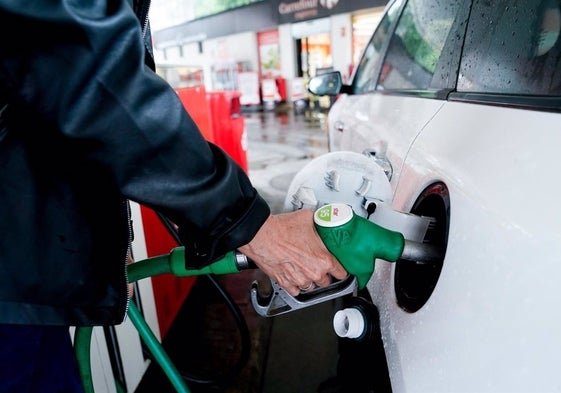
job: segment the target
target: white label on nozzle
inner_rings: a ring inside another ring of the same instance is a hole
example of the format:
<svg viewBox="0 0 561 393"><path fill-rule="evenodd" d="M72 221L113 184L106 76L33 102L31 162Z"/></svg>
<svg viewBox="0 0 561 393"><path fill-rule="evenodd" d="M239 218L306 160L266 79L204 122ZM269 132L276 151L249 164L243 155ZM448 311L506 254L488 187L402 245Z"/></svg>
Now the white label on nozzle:
<svg viewBox="0 0 561 393"><path fill-rule="evenodd" d="M351 220L353 216L353 212L352 208L348 205L341 203L333 203L324 206L316 210L314 217L314 222L318 225L325 227L334 227L339 226L345 224Z"/></svg>

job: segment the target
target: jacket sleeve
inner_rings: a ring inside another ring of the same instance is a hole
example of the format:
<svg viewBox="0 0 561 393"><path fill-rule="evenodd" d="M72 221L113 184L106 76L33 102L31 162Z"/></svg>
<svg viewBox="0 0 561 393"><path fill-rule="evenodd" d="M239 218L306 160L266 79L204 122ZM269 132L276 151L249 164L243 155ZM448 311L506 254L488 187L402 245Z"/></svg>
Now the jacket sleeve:
<svg viewBox="0 0 561 393"><path fill-rule="evenodd" d="M125 197L160 211L179 225L181 239L185 243L188 266L201 266L250 241L271 212L268 206L253 187L244 171L219 148L206 142L172 88L144 64L144 49L140 24L127 0L86 1L70 0L42 0L26 1L0 0L0 29L4 38L0 43L0 79L7 90L10 104L23 113L38 117L47 124L46 130L59 129L57 138L65 138L66 144L110 176ZM30 135L47 131L34 129L22 131Z"/></svg>

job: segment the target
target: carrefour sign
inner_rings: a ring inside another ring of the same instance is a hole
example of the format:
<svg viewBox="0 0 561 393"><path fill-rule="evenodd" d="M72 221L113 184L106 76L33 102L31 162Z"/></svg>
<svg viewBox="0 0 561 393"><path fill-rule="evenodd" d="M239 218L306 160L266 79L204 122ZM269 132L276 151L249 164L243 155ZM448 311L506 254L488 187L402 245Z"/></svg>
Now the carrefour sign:
<svg viewBox="0 0 561 393"><path fill-rule="evenodd" d="M384 5L388 1L358 0L349 1L335 0L299 0L295 1L285 0L280 0L278 3L279 23L288 23L323 17L345 12L350 12L356 10Z"/></svg>
<svg viewBox="0 0 561 393"><path fill-rule="evenodd" d="M335 8L339 1L337 0L301 0L297 1L281 1L278 6L281 23L311 19L330 15L329 10Z"/></svg>

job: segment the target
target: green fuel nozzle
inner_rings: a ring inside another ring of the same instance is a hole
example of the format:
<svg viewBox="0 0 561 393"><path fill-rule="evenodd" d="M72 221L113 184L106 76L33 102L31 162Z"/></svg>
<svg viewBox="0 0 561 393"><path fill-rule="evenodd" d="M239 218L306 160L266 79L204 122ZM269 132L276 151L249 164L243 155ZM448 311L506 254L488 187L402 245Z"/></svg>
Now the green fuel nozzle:
<svg viewBox="0 0 561 393"><path fill-rule="evenodd" d="M404 250L405 242L404 236L400 233L386 229L360 216L356 215L349 205L341 203L331 203L323 206L316 210L314 216L314 221L317 232L330 252L334 255L350 274L357 278L359 290L364 288L373 273L376 259L380 258L390 262L395 262L401 257Z"/></svg>
<svg viewBox="0 0 561 393"><path fill-rule="evenodd" d="M411 247L412 243L405 240L402 233L386 229L356 214L349 205L341 203L332 203L319 208L314 212L314 222L317 232L329 251L335 256L348 272L349 276L343 280L332 282L328 287L318 287L310 291L304 291L296 296L292 296L285 292L273 279L271 283L273 289L269 295L263 297L259 292L257 282L252 285L251 298L255 311L262 316L270 317L312 306L333 299L350 294L356 295L356 290L364 288L374 272L375 259L380 258L392 263L405 256L417 256L425 252L422 247ZM417 252L410 253L410 249Z"/></svg>

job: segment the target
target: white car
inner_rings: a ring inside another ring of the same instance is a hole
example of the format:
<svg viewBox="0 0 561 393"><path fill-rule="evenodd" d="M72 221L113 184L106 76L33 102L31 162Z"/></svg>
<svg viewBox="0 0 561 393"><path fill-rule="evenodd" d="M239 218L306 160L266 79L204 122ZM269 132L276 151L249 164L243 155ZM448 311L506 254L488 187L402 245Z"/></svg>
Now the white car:
<svg viewBox="0 0 561 393"><path fill-rule="evenodd" d="M378 260L367 288L373 316L379 315L379 336L366 341L352 340L354 351L364 356L353 363L361 370L353 375L350 367L341 366L363 391L424 392L561 392L561 2L557 0L399 0L390 2L347 87L337 72L318 76L310 81L309 90L318 95L338 95L328 115L330 150L367 154L386 173L389 193L382 198L396 211L432 218L422 240L440 247L444 256L434 263L390 262Z"/></svg>

